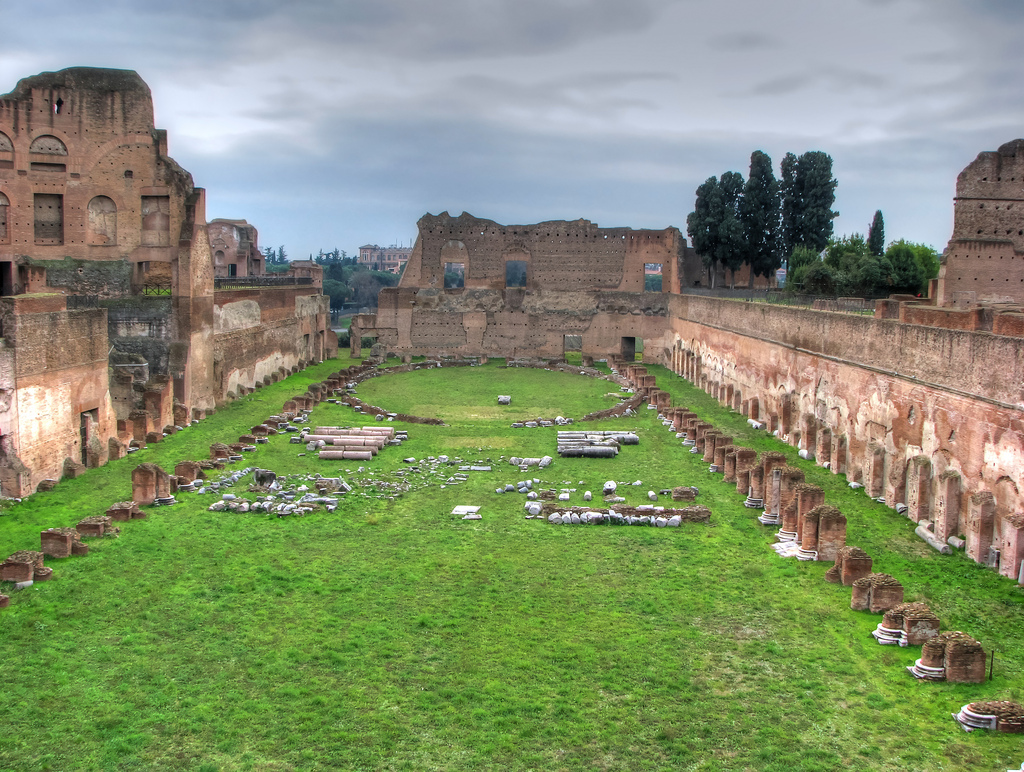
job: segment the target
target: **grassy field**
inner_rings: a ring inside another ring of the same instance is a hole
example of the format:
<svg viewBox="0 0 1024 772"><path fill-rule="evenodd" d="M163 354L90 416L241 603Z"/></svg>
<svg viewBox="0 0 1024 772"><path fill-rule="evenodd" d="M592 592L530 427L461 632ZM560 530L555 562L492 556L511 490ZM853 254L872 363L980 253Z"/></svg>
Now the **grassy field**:
<svg viewBox="0 0 1024 772"><path fill-rule="evenodd" d="M367 463L319 461L278 435L251 460L280 473L340 474L357 486L333 512L291 518L206 511L216 497L183 493L173 508L148 508L148 519L123 524L119 539L93 540L89 556L52 561L54 580L18 593L0 614L0 770L477 770L900 770L1004 770L1024 760L1020 737L960 730L948 714L977 699L1024 699L1022 590L959 555L939 556L913 536L911 523L769 438L662 368L653 368L660 386L750 447L784 450L849 518L849 540L904 583L908 600L927 600L948 629L962 629L997 651L994 681L974 686L918 683L905 670L921 650L877 646L869 634L881 617L849 610L850 589L823 582L827 565L780 559L768 548L774 538L734 492L662 427L651 410L596 426L637 429L642 440L613 459L559 459L537 475L543 487L573 489L572 504L610 478L626 484L628 504L645 503L647 490L692 483L713 514L711 524L668 529L558 526L523 519L523 496L494 493L495 486L526 476L504 459L554 453L554 429L509 429L510 422L527 417L577 416L615 404L609 382L543 370L503 369L495 361L485 367L435 370L372 379L359 386L358 397L396 412L442 416L448 427L408 425L410 440ZM335 359L259 391L158 444L0 513L0 553L38 548L40 529L74 523L130 496L130 471L137 463L205 458L211 441L232 441L310 383L349 363ZM494 465L459 485L447 482L457 467L404 464L403 458L441 455ZM348 408L325 403L314 409L315 424L362 423ZM482 521L464 521L448 513L458 504L481 504ZM496 406L497 394L512 394L512 406Z"/></svg>

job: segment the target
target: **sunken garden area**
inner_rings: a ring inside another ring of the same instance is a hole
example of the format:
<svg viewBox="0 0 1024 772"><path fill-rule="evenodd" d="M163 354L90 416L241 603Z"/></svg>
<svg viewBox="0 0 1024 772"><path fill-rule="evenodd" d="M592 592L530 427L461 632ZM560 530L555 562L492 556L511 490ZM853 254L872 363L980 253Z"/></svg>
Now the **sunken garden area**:
<svg viewBox="0 0 1024 772"><path fill-rule="evenodd" d="M200 423L0 511L0 592L9 599L0 612L0 769L219 770L379 769L692 770L969 770L1017 768L1022 761L1020 702L1024 701L1024 591L958 550L944 555L914 534L914 523L811 461L663 367L510 367L504 359L466 366L388 360L379 367L344 358L329 360L246 395ZM339 427L370 428L344 437Z"/></svg>

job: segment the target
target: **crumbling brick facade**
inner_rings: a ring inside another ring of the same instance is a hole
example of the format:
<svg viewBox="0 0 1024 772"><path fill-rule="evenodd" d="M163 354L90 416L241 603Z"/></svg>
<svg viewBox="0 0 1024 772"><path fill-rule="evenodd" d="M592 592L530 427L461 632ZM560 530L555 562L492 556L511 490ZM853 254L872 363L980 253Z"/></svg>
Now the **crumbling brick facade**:
<svg viewBox="0 0 1024 772"><path fill-rule="evenodd" d="M1024 139L1017 139L1003 145L996 151L982 153L958 175L954 213L954 232L945 252L935 299L939 306L958 305L969 306L979 302L1024 304L1024 210L1021 203L1024 198Z"/></svg>
<svg viewBox="0 0 1024 772"><path fill-rule="evenodd" d="M255 229L243 220L206 221L204 192L167 153L167 133L155 127L149 88L134 71L72 68L22 79L11 93L0 96L0 296L0 321L6 344L0 352L0 493L26 496L44 479L59 479L64 470L103 464L118 441L116 421L142 416L142 438L174 425L176 415L201 414L224 400L229 391L254 388L269 373L324 359L337 347L328 325L329 300L322 295L319 266L303 266L283 277L265 277Z"/></svg>

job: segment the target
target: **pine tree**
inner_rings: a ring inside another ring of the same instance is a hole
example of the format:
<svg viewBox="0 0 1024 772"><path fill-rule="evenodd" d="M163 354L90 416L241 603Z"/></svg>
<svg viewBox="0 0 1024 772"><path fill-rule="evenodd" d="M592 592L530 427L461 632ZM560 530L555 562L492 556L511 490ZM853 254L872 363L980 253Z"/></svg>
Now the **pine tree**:
<svg viewBox="0 0 1024 772"><path fill-rule="evenodd" d="M700 185L696 192L695 209L687 217L687 231L694 249L701 258L705 268L712 269L717 258L719 231L719 213L721 209L721 196L718 179L713 176Z"/></svg>
<svg viewBox="0 0 1024 772"><path fill-rule="evenodd" d="M884 224L882 212L877 209L868 232L868 237L867 241L870 254L876 256L882 256L885 251Z"/></svg>

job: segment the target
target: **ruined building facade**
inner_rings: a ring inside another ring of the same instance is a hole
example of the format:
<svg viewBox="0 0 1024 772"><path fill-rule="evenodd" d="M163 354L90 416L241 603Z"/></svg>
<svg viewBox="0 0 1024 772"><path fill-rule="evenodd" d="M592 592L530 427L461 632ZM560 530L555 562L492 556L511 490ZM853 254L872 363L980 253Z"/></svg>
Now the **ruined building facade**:
<svg viewBox="0 0 1024 772"><path fill-rule="evenodd" d="M644 361L663 364L729 406L758 421L835 473L842 473L891 505L906 504L912 520L929 524L938 538L965 535L970 556L1016 578L1024 555L1024 491L1019 487L1024 461L1024 326L1014 327L1022 307L1005 303L998 308L945 309L932 298L879 301L874 316L748 302L687 292L699 272L678 230L636 231L626 228L601 228L584 220L509 227L465 214L455 218L446 214L422 217L417 241L399 287L381 290L378 313L354 318L351 342L357 352L361 336L376 336L380 348L402 355L562 357L567 350L580 350L584 358L633 358L642 339ZM959 259L956 239L945 261L945 280L971 269ZM645 293L644 277L651 264L662 266L662 291ZM1005 239L1004 263L1022 264L1013 239ZM1016 203L1014 233L1024 226L1024 212ZM965 188L961 187L958 212L964 207ZM958 213L958 229L969 221ZM1000 218L1009 200L1000 199Z"/></svg>
<svg viewBox="0 0 1024 772"><path fill-rule="evenodd" d="M166 132L155 128L150 90L134 71L74 68L23 79L11 93L0 96L0 395L0 490L6 495L24 495L45 479L56 479L81 465L94 466L124 452L126 443L205 413L227 397L301 364L323 358L328 347L327 303L310 278L255 281L264 273L254 228L243 221L206 221L204 192L168 154Z"/></svg>

